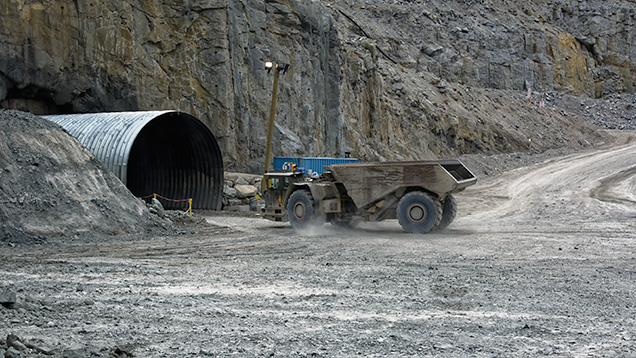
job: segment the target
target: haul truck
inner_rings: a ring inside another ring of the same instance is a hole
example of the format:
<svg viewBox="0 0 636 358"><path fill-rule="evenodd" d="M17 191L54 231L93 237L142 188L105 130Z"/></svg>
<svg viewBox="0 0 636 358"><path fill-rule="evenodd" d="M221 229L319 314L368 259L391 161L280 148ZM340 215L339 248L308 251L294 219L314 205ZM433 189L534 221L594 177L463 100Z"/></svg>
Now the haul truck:
<svg viewBox="0 0 636 358"><path fill-rule="evenodd" d="M293 165L286 171L274 171L265 174L262 181L262 191L265 204L261 211L263 217L276 221L289 221L295 229L301 230L311 225L320 225L327 221L339 226L352 227L363 221L379 221L396 218L406 231L417 233L427 233L433 230L446 228L454 219L457 211L456 201L453 195L476 183L476 177L459 160L442 160L437 161L388 162L378 163L349 163L324 166L325 172L317 178L307 178L304 173Z"/></svg>

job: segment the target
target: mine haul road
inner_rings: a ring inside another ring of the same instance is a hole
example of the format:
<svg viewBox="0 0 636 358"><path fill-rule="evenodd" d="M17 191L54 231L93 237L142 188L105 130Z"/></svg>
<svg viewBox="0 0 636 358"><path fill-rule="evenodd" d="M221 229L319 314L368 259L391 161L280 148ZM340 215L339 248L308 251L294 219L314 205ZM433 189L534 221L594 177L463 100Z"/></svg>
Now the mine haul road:
<svg viewBox="0 0 636 358"><path fill-rule="evenodd" d="M297 357L414 357L423 356L478 357L542 356L591 357L633 356L636 352L636 240L634 220L636 216L636 143L633 132L619 132L615 144L554 159L482 181L457 195L459 206L458 219L445 231L422 235L404 233L396 221L361 225L360 229L345 231L328 225L299 234L287 224L270 222L256 217L209 214L204 217L217 227L195 234L167 237L148 237L55 243L2 250L0 257L1 284L16 291L22 299L21 309L0 308L0 342L9 332L62 353L66 349L87 347L95 352L124 351L139 357L184 356Z"/></svg>

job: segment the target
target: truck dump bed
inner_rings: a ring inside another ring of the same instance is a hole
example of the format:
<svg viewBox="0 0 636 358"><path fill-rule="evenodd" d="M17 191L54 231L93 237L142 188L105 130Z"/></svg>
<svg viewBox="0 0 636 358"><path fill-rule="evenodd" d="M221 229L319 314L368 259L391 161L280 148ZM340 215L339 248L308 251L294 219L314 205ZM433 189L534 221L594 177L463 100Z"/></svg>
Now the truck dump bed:
<svg viewBox="0 0 636 358"><path fill-rule="evenodd" d="M349 163L326 166L325 169L329 170L337 181L343 184L348 194L353 200L357 207L362 208L403 187L420 187L441 196L458 192L476 183L476 177L458 160L443 160L437 161L386 162L376 163Z"/></svg>

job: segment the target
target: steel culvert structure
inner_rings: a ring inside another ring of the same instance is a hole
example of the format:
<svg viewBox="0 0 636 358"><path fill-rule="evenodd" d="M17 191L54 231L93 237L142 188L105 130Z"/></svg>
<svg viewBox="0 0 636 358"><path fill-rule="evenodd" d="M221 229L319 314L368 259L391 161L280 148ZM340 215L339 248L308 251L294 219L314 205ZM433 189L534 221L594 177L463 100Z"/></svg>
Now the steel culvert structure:
<svg viewBox="0 0 636 358"><path fill-rule="evenodd" d="M142 112L91 113L83 114L52 115L44 117L58 124L76 138L125 184L134 195L141 197L156 193L166 198L178 200L191 198L193 208L221 210L223 183L223 163L219 146L212 132L200 121L191 115L174 111L147 111ZM171 209L187 208L189 203L160 200L165 207Z"/></svg>

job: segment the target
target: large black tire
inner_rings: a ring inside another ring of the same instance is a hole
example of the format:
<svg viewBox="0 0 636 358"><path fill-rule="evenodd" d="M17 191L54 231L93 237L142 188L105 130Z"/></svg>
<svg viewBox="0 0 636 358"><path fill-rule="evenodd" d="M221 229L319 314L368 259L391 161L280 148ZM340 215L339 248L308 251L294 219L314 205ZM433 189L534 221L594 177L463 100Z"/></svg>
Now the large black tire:
<svg viewBox="0 0 636 358"><path fill-rule="evenodd" d="M317 221L317 214L313 197L312 197L310 192L306 190L298 190L293 192L288 201L287 208L288 218L293 228L298 230L306 228L311 225L315 224Z"/></svg>
<svg viewBox="0 0 636 358"><path fill-rule="evenodd" d="M397 217L400 224L406 231L417 233L427 233L437 228L442 218L442 206L440 201L434 199L429 195L420 191L415 191L404 195L400 200L397 207Z"/></svg>
<svg viewBox="0 0 636 358"><path fill-rule="evenodd" d="M457 204L456 200L453 195L448 195L445 199L442 208L442 217L440 222L436 230L441 230L446 228L452 223L456 216L457 212Z"/></svg>

